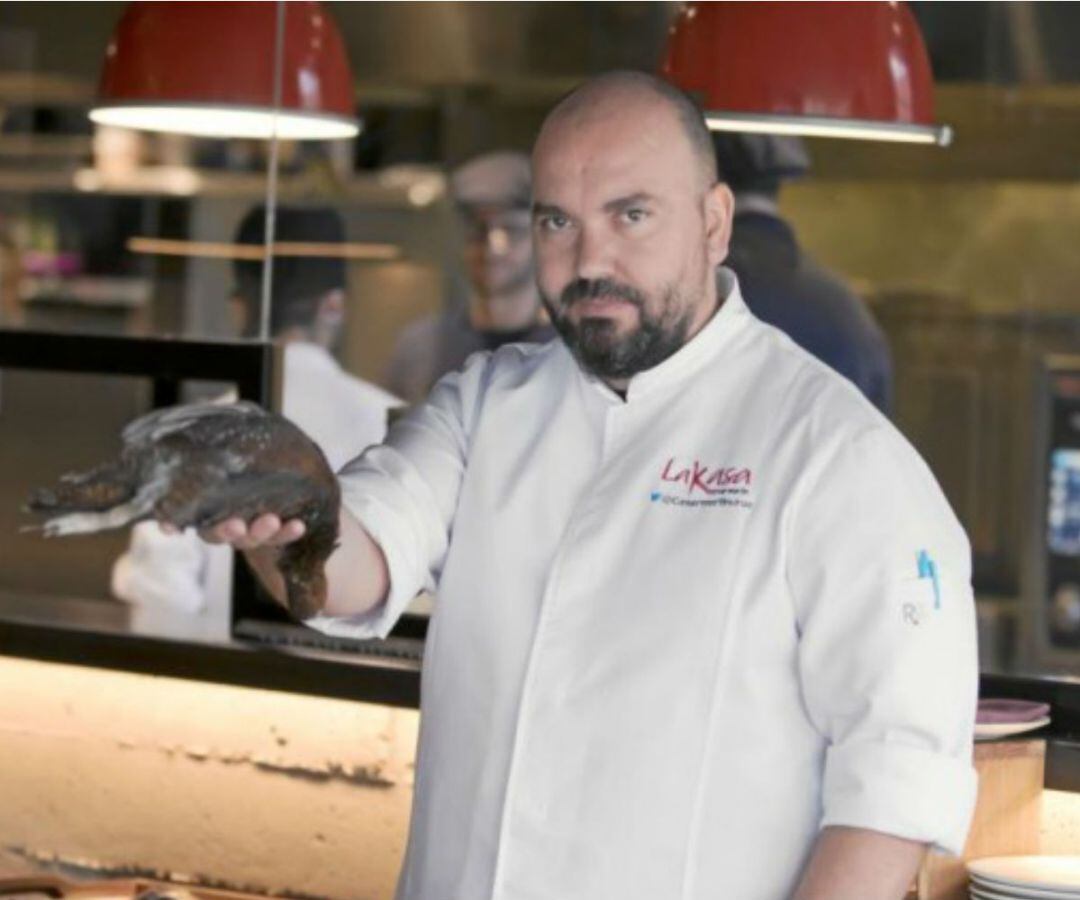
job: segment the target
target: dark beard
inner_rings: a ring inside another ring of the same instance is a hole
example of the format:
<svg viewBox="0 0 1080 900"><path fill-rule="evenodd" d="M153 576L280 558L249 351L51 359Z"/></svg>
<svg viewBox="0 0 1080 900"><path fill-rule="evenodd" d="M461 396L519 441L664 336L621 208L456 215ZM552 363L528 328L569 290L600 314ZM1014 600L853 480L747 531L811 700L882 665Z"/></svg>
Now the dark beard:
<svg viewBox="0 0 1080 900"><path fill-rule="evenodd" d="M646 312L644 295L632 288L606 279L591 281L577 278L564 289L556 306L546 295L542 298L554 326L581 366L588 371L606 380L623 380L654 367L670 357L685 344L692 314L690 307L681 315L677 312L680 307L675 290L669 287L665 292L661 313L656 317ZM628 334L618 336L616 323L606 318L586 318L577 326L567 317L567 311L578 299L615 297L633 304L638 309L640 325Z"/></svg>

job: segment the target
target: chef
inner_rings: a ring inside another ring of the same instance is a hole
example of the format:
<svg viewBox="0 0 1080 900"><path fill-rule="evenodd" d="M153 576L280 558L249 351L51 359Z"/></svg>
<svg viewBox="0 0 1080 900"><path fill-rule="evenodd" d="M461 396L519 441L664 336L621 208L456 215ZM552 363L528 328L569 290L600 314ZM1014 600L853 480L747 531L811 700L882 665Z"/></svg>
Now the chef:
<svg viewBox="0 0 1080 900"><path fill-rule="evenodd" d="M436 385L427 403L393 426L387 440L343 469L342 545L328 565L332 596L311 626L341 635L384 635L418 589L438 586L425 657L420 745L411 829L399 900L670 900L900 900L928 846L960 851L976 794L971 749L977 675L968 542L926 466L891 424L847 381L749 312L724 261L732 216L731 193L716 181L712 150L699 113L679 92L645 74L612 73L586 83L553 109L535 143L533 221L540 290L563 340L480 355ZM248 523L230 519L208 537L241 546L272 589L274 547L301 534L301 523L265 516Z"/></svg>

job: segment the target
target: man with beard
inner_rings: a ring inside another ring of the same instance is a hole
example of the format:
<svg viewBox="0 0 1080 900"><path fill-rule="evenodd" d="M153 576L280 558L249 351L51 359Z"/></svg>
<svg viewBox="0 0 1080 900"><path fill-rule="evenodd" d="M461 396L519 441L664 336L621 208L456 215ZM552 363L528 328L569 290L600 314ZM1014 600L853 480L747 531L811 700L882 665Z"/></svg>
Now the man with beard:
<svg viewBox="0 0 1080 900"><path fill-rule="evenodd" d="M342 635L384 635L419 588L438 583L438 597L425 658L421 740L410 840L398 895L403 900L438 898L828 900L900 900L928 843L960 851L976 789L970 759L977 676L968 543L931 475L904 439L850 383L750 314L724 261L732 213L731 192L717 182L711 149L700 115L686 97L649 75L616 72L587 82L550 113L535 145L533 223L540 290L563 341L505 347L442 379L425 404L394 425L386 442L343 470L342 546L329 561L331 597L311 626ZM265 518L224 523L210 537L240 545L272 588L274 546L300 534L298 523Z"/></svg>

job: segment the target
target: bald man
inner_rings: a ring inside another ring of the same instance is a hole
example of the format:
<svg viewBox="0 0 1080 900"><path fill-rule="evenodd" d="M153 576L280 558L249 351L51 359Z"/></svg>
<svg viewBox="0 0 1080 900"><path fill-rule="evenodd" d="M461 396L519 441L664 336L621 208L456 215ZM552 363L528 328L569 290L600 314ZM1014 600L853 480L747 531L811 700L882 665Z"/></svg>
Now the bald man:
<svg viewBox="0 0 1080 900"><path fill-rule="evenodd" d="M532 221L539 289L562 341L502 347L441 380L425 404L394 425L386 442L343 470L342 545L329 562L330 598L311 626L339 635L384 636L418 589L437 585L438 595L424 660L421 739L410 837L399 900L607 900L900 900L928 844L960 852L975 795L971 748L977 677L968 543L932 477L909 445L852 384L751 314L725 261L732 217L732 195L718 180L701 115L682 94L648 75L615 72L586 83L549 114L535 146ZM266 516L249 523L233 519L209 536L239 545L275 592L274 547L302 534L300 524Z"/></svg>
<svg viewBox="0 0 1080 900"><path fill-rule="evenodd" d="M470 291L463 309L451 310L413 322L399 337L386 373L386 383L396 393L412 403L423 401L434 382L447 372L460 368L472 353L514 342L545 342L555 337L541 306L536 284L531 241L531 182L529 157L519 152L501 151L478 155L457 168L450 177L450 190L462 229L464 265Z"/></svg>

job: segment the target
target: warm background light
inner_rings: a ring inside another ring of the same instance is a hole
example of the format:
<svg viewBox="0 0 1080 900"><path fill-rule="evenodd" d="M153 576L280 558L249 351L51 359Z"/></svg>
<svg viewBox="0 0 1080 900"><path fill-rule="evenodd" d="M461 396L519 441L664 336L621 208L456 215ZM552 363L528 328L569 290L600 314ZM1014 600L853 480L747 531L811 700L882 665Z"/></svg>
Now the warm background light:
<svg viewBox="0 0 1080 900"><path fill-rule="evenodd" d="M90 112L90 119L97 124L215 138L269 139L275 135L283 139L331 140L354 138L360 131L358 122L327 116L305 115L250 109L205 106L199 107L134 105L130 106L99 106Z"/></svg>
<svg viewBox="0 0 1080 900"><path fill-rule="evenodd" d="M803 117L787 120L780 117L773 117L715 113L706 113L705 120L710 130L732 132L883 141L947 146L952 140L952 130L947 126L936 128L851 120Z"/></svg>

